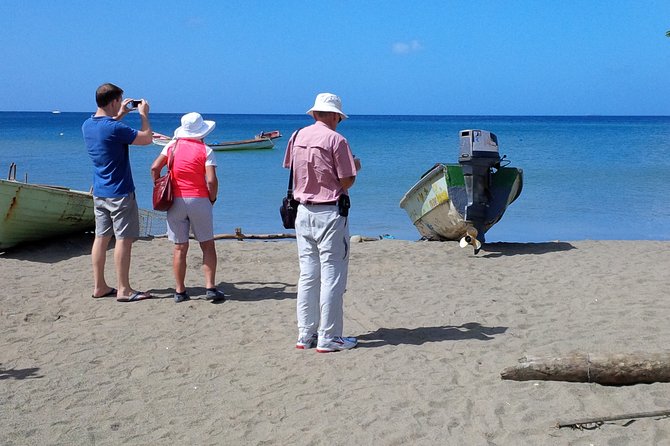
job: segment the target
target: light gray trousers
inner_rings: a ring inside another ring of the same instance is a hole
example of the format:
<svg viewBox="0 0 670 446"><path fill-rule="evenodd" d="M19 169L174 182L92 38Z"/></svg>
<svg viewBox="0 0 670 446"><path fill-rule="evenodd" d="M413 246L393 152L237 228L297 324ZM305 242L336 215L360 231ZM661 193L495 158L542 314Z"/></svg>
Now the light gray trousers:
<svg viewBox="0 0 670 446"><path fill-rule="evenodd" d="M349 236L348 217L340 217L336 205L299 205L296 221L296 236L300 268L297 298L297 316L299 336L306 338L318 332L319 338L326 339L342 336L343 326L343 295L346 288L349 258Z"/></svg>

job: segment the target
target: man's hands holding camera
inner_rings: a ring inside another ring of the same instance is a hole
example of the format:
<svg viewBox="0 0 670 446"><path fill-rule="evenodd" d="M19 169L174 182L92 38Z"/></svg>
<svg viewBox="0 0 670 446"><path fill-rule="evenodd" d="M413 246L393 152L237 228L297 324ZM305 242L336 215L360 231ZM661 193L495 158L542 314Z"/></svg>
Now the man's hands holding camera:
<svg viewBox="0 0 670 446"><path fill-rule="evenodd" d="M141 99L137 100L128 98L123 100L122 107L122 113L125 114L129 113L129 112L137 109L140 115L146 116L149 112L149 104L145 99Z"/></svg>

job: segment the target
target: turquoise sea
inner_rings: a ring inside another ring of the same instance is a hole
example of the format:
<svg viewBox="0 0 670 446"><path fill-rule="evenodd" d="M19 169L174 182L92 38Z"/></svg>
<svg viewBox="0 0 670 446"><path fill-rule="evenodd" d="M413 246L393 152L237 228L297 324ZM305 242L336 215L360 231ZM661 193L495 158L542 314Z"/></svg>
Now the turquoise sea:
<svg viewBox="0 0 670 446"><path fill-rule="evenodd" d="M458 162L458 132L463 129L482 129L491 131L498 136L501 155L506 155L511 164L524 170L524 189L518 200L509 207L502 220L487 233L487 241L532 242L557 240L612 239L641 239L670 240L670 117L536 117L466 116L353 116L337 128L349 141L356 156L362 160L363 168L352 191L351 233L374 237L385 235L399 239L417 240L419 235L398 203L408 189L437 162ZM226 115L204 114L205 118L217 121L217 128L206 141L211 142L246 139L261 131L279 129L284 135L272 150L240 152L217 152L220 197L215 208L215 233L233 233L237 226L249 235L286 232L281 226L278 207L285 192L288 172L281 167L284 149L291 132L312 122L308 115ZM0 168L7 172L12 161L18 165L18 178L37 183L58 185L88 191L92 183L91 165L81 135L81 124L92 113L0 112ZM149 168L160 146L131 146L132 164L140 207L151 208L151 184ZM170 134L179 124L181 114L151 114L151 120L154 131ZM131 114L124 121L139 128L139 117Z"/></svg>

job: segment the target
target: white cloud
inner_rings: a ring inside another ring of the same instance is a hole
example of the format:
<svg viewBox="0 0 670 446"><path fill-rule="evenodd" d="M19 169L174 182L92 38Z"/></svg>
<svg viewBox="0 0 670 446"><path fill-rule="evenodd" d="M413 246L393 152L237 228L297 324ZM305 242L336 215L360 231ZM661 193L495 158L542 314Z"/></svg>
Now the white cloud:
<svg viewBox="0 0 670 446"><path fill-rule="evenodd" d="M203 18L199 17L190 17L186 19L186 26L192 28L198 28L204 26L205 22Z"/></svg>
<svg viewBox="0 0 670 446"><path fill-rule="evenodd" d="M408 42L396 42L392 45L392 49L393 53L403 55L422 50L422 46L418 40L413 40Z"/></svg>

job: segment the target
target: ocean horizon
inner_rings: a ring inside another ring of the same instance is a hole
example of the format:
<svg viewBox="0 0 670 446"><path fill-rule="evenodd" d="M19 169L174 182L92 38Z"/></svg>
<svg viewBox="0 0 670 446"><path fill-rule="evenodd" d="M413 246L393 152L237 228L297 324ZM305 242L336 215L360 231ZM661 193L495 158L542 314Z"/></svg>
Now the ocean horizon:
<svg viewBox="0 0 670 446"><path fill-rule="evenodd" d="M487 242L537 242L559 240L670 240L670 199L665 191L670 163L670 117L601 115L575 116L509 116L352 115L337 128L347 139L363 167L351 192L352 206L350 222L352 235L418 240L420 236L399 204L400 198L436 163L456 163L458 159L458 133L464 129L483 129L497 134L500 151L513 167L524 169L524 187L520 197L507 210L504 216L486 235ZM286 189L288 171L281 167L285 146L292 132L313 122L309 115L253 114L202 114L218 124L206 141L210 143L251 138L262 131L280 130L283 135L272 150L216 152L221 197L215 207L215 233L233 233L238 226L245 234L270 234L287 232L281 225L278 208ZM93 170L81 134L81 125L93 112L49 112L0 112L0 168L8 169L11 162L18 164L17 178L36 183L58 185L80 190L90 190ZM131 163L140 207L151 209L151 183L149 167L162 148L151 146L131 146ZM182 113L150 113L153 131L170 135L178 125ZM139 129L138 114L130 114L123 121Z"/></svg>

